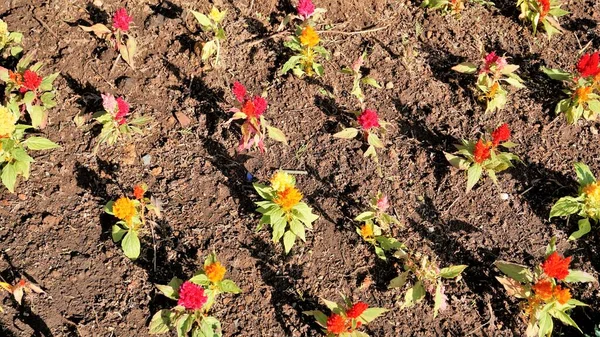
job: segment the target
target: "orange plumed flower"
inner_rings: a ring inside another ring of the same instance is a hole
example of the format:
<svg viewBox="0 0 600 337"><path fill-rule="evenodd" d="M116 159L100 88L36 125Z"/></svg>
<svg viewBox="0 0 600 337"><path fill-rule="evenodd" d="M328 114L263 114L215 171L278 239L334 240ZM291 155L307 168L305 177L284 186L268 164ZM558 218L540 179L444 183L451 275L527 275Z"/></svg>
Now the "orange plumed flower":
<svg viewBox="0 0 600 337"><path fill-rule="evenodd" d="M365 239L369 239L373 237L374 234L372 226L368 224L364 224L360 229L361 236Z"/></svg>
<svg viewBox="0 0 600 337"><path fill-rule="evenodd" d="M581 87L577 89L576 90L573 97L575 99L579 102L584 102L588 101L589 97L590 94L593 88L594 87L588 86L590 87Z"/></svg>
<svg viewBox="0 0 600 337"><path fill-rule="evenodd" d="M566 304L571 298L570 290L568 289L564 289L559 285L558 284L554 290L554 296L560 304Z"/></svg>
<svg viewBox="0 0 600 337"><path fill-rule="evenodd" d="M340 334L346 332L346 330L345 321L343 317L337 314L331 314L331 315L327 320L327 331L334 334Z"/></svg>
<svg viewBox="0 0 600 337"><path fill-rule="evenodd" d="M593 184L586 185L583 189L583 191L586 195L586 197L590 204L595 205L600 205L600 186L596 183L591 183Z"/></svg>
<svg viewBox="0 0 600 337"><path fill-rule="evenodd" d="M145 191L143 187L139 185L135 185L133 191L134 196L137 200L141 200L143 197L145 193Z"/></svg>
<svg viewBox="0 0 600 337"><path fill-rule="evenodd" d="M128 223L130 223L132 219L137 213L134 202L130 199L126 197L122 197L114 202L112 209L114 216Z"/></svg>
<svg viewBox="0 0 600 337"><path fill-rule="evenodd" d="M490 146L486 144L480 139L475 145L474 152L474 160L475 162L480 164L491 157L490 150Z"/></svg>
<svg viewBox="0 0 600 337"><path fill-rule="evenodd" d="M537 282L532 287L536 295L541 299L545 301L547 301L551 299L553 295L553 287L552 283L548 280L541 280Z"/></svg>
<svg viewBox="0 0 600 337"><path fill-rule="evenodd" d="M226 272L226 270L224 266L219 262L215 262L210 264L205 267L204 268L205 273L211 282L216 283L222 281Z"/></svg>
<svg viewBox="0 0 600 337"><path fill-rule="evenodd" d="M542 265L542 268L545 274L549 277L553 277L559 280L564 280L568 276L569 272L568 268L571 261L571 257L564 258L560 256L556 251L550 255Z"/></svg>
<svg viewBox="0 0 600 337"><path fill-rule="evenodd" d="M300 202L303 196L301 192L300 192L294 187L288 187L283 190L277 193L277 197L273 201L280 206L283 210L287 212L289 211Z"/></svg>
<svg viewBox="0 0 600 337"><path fill-rule="evenodd" d="M318 34L314 29L314 28L310 26L306 26L303 30L300 36L300 42L304 45L308 47L313 47L317 45L320 41L319 35Z"/></svg>

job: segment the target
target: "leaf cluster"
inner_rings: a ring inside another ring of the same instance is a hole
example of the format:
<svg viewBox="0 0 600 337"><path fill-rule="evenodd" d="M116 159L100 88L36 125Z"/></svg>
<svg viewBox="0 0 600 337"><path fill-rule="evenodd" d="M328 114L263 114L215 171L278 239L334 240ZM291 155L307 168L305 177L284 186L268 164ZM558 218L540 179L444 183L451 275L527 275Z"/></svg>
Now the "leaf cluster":
<svg viewBox="0 0 600 337"><path fill-rule="evenodd" d="M537 33L540 23L549 40L555 35L564 32L564 30L558 22L558 18L565 15L570 14L569 12L560 8L562 4L560 0L548 0L550 4L549 12L545 13L539 0L518 0L517 5L521 11L520 18L531 22L534 35Z"/></svg>
<svg viewBox="0 0 600 337"><path fill-rule="evenodd" d="M581 118L588 120L595 120L600 112L600 97L598 92L598 88L593 77L578 77L572 74L562 70L543 67L541 69L546 75L552 79L564 82L566 88L562 91L569 97L559 101L555 108L555 114L564 113L568 123L575 124Z"/></svg>
<svg viewBox="0 0 600 337"><path fill-rule="evenodd" d="M226 34L224 29L222 23L226 16L228 10L220 11L217 7L213 6L209 14L207 15L201 13L193 10L189 10L193 15L204 32L213 34L213 38L205 42L202 44L201 60L207 62L214 54L215 58L214 65L219 65L220 61L221 45L222 41L226 39Z"/></svg>

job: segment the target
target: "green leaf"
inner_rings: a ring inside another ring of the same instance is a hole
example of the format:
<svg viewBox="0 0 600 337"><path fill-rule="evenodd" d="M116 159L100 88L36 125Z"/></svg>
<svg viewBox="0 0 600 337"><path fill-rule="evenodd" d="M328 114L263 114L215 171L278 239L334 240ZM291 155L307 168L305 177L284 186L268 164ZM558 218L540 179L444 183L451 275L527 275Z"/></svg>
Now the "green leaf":
<svg viewBox="0 0 600 337"><path fill-rule="evenodd" d="M296 239L296 235L291 231L286 231L284 234L283 238L283 242L286 255L287 254L288 254L292 248L294 244Z"/></svg>
<svg viewBox="0 0 600 337"><path fill-rule="evenodd" d="M388 286L388 289L398 288L402 288L406 283L409 272L410 271L404 271L397 277L391 280Z"/></svg>
<svg viewBox="0 0 600 337"><path fill-rule="evenodd" d="M28 107L28 112L30 116L32 123L33 128L38 128L43 124L47 117L47 112L43 107L38 105L36 105Z"/></svg>
<svg viewBox="0 0 600 337"><path fill-rule="evenodd" d="M503 261L497 261L493 264L502 272L509 277L519 282L524 283L531 283L533 280L533 276L530 270L525 266Z"/></svg>
<svg viewBox="0 0 600 337"><path fill-rule="evenodd" d="M209 16L214 22L219 23L224 19L227 13L227 10L221 11L219 11L217 7L213 6L210 13L209 12Z"/></svg>
<svg viewBox="0 0 600 337"><path fill-rule="evenodd" d="M201 322L199 327L200 331L203 334L199 336L206 337L221 337L221 326L220 322L216 318L209 316L208 317L204 317Z"/></svg>
<svg viewBox="0 0 600 337"><path fill-rule="evenodd" d="M467 265L452 265L454 266L447 267L440 270L440 277L448 279L452 279L455 278L461 274L467 267Z"/></svg>
<svg viewBox="0 0 600 337"><path fill-rule="evenodd" d="M199 272L190 279L189 281L195 284L201 285L204 286L208 286L212 283L211 282L208 278L203 272Z"/></svg>
<svg viewBox="0 0 600 337"><path fill-rule="evenodd" d="M289 70L293 69L300 61L302 57L297 55L289 58L287 62L283 65L281 72L282 75L286 74Z"/></svg>
<svg viewBox="0 0 600 337"><path fill-rule="evenodd" d="M121 56L132 69L135 69L134 61L134 57L137 51L137 44L134 38L132 37L128 37L125 45L121 44L119 50Z"/></svg>
<svg viewBox="0 0 600 337"><path fill-rule="evenodd" d="M2 172L1 178L2 182L7 188L11 193L14 193L14 189L16 184L18 174L18 170L17 170L14 162L12 162L7 164L3 167Z"/></svg>
<svg viewBox="0 0 600 337"><path fill-rule="evenodd" d="M371 211L367 211L360 214L353 220L357 221L362 222L373 219L374 218L376 213Z"/></svg>
<svg viewBox="0 0 600 337"><path fill-rule="evenodd" d="M436 287L434 299L434 311L433 315L434 319L436 318L444 300L444 295L442 292L442 285L441 281L438 281Z"/></svg>
<svg viewBox="0 0 600 337"><path fill-rule="evenodd" d="M212 25L212 23L208 16L199 12L192 10L190 10L190 11L196 19L201 26L203 26L203 31L204 29L204 27L211 27Z"/></svg>
<svg viewBox="0 0 600 337"><path fill-rule="evenodd" d="M338 303L321 298L321 299L327 308L334 313L339 314L341 311L341 309Z"/></svg>
<svg viewBox="0 0 600 337"><path fill-rule="evenodd" d="M586 186L588 185L596 182L596 179L590 169L587 165L581 162L576 162L574 165L576 172L579 184L582 186Z"/></svg>
<svg viewBox="0 0 600 337"><path fill-rule="evenodd" d="M208 60L217 50L218 46L214 40L212 40L205 43L202 48L201 59L204 61Z"/></svg>
<svg viewBox="0 0 600 337"><path fill-rule="evenodd" d="M382 308L378 308L374 307L376 308L369 308L364 311L358 319L360 321L364 324L367 324L371 322L376 319L376 318L389 311L388 309Z"/></svg>
<svg viewBox="0 0 600 337"><path fill-rule="evenodd" d="M118 242L122 240L123 237L128 231L124 229L118 225L113 225L112 228L112 238L114 242Z"/></svg>
<svg viewBox="0 0 600 337"><path fill-rule="evenodd" d="M541 337L546 336L550 336L553 329L553 324L552 317L546 312L541 312L539 318L539 335L537 335Z"/></svg>
<svg viewBox="0 0 600 337"><path fill-rule="evenodd" d="M551 314L562 322L567 325L572 326L576 328L581 332L583 332L581 330L572 318L567 314L566 313L559 310L550 311Z"/></svg>
<svg viewBox="0 0 600 337"><path fill-rule="evenodd" d="M290 229L293 233L294 234L303 241L306 241L305 236L305 229L303 224L297 219L292 219L289 224L290 225Z"/></svg>
<svg viewBox="0 0 600 337"><path fill-rule="evenodd" d="M272 197L272 191L271 187L261 184L255 183L253 185L254 188L261 198L268 200L270 200Z"/></svg>
<svg viewBox="0 0 600 337"><path fill-rule="evenodd" d="M122 241L122 247L126 256L131 259L134 260L138 258L140 254L140 242L138 237L138 233L134 230L129 230L125 236Z"/></svg>
<svg viewBox="0 0 600 337"><path fill-rule="evenodd" d="M184 282L180 279L176 277L173 277L170 282L166 285L161 285L155 284L156 288L164 295L169 298L174 300L178 300L179 296L178 292L181 286Z"/></svg>
<svg viewBox="0 0 600 337"><path fill-rule="evenodd" d="M169 332L171 324L171 320L174 315L170 310L164 309L156 313L153 317L150 323L149 330L149 334L161 334Z"/></svg>
<svg viewBox="0 0 600 337"><path fill-rule="evenodd" d="M558 69L550 69L545 67L541 67L542 72L543 72L549 77L552 79L556 80L565 81L569 80L571 78L571 74Z"/></svg>
<svg viewBox="0 0 600 337"><path fill-rule="evenodd" d="M61 147L57 144L53 142L48 139L42 137L32 136L27 139L24 143L29 149L34 150L45 150L57 148Z"/></svg>
<svg viewBox="0 0 600 337"><path fill-rule="evenodd" d="M39 90L43 92L51 91L53 88L53 83L56 79L60 73L58 72L47 76L43 79L40 85Z"/></svg>
<svg viewBox="0 0 600 337"><path fill-rule="evenodd" d="M235 294L238 294L242 292L240 288L236 285L236 283L231 280L226 279L226 280L221 281L219 285L219 289L223 292Z"/></svg>
<svg viewBox="0 0 600 337"><path fill-rule="evenodd" d="M476 163L470 167L469 168L467 172L467 185L466 192L468 193L475 185L479 180L482 174L482 166Z"/></svg>
<svg viewBox="0 0 600 337"><path fill-rule="evenodd" d="M355 138L358 134L359 130L355 128L346 128L341 131L333 135L333 137L337 138L346 139L350 139Z"/></svg>
<svg viewBox="0 0 600 337"><path fill-rule="evenodd" d="M510 77L506 78L503 79L503 80L512 86L516 88L525 88L525 86L518 80L514 78Z"/></svg>
<svg viewBox="0 0 600 337"><path fill-rule="evenodd" d="M374 78L370 77L364 77L362 80L362 82L366 84L376 88L381 89L381 86Z"/></svg>
<svg viewBox="0 0 600 337"><path fill-rule="evenodd" d="M546 258L550 255L556 251L556 236L552 237L549 243L546 248L545 253L545 258Z"/></svg>
<svg viewBox="0 0 600 337"><path fill-rule="evenodd" d="M589 221L590 220L586 218L584 219L580 219L578 222L578 230L574 232L569 236L569 240L575 240L580 238L591 231L591 225Z"/></svg>
<svg viewBox="0 0 600 337"><path fill-rule="evenodd" d="M554 16L558 17L563 16L571 13L558 7L553 7L555 8L549 9L551 10L547 13L553 16Z"/></svg>
<svg viewBox="0 0 600 337"><path fill-rule="evenodd" d="M369 133L368 136L367 141L368 143L376 148L384 148L384 145L377 135L373 133Z"/></svg>
<svg viewBox="0 0 600 337"><path fill-rule="evenodd" d="M444 153L445 157L452 166L461 170L468 170L471 165L471 163L467 160L461 157L445 152Z"/></svg>
<svg viewBox="0 0 600 337"><path fill-rule="evenodd" d="M566 216L577 213L579 212L583 204L581 202L579 198L570 197L564 197L558 200L551 208L549 217L551 218L561 216Z"/></svg>
<svg viewBox="0 0 600 337"><path fill-rule="evenodd" d="M465 62L452 67L452 70L462 73L469 74L473 74L477 71L478 67L473 63L469 62Z"/></svg>
<svg viewBox="0 0 600 337"><path fill-rule="evenodd" d="M269 138L273 139L274 140L285 144L288 145L288 142L286 137L284 133L279 129L275 127L269 126L267 126L268 134Z"/></svg>
<svg viewBox="0 0 600 337"><path fill-rule="evenodd" d="M186 337L188 332L192 329L192 325L195 319L195 315L186 314L182 314L179 318L176 323L176 330L179 337Z"/></svg>
<svg viewBox="0 0 600 337"><path fill-rule="evenodd" d="M316 310L318 311L304 311L303 314L308 315L315 317L315 318L319 325L325 328L327 325L327 321L328 317L323 312Z"/></svg>
<svg viewBox="0 0 600 337"><path fill-rule="evenodd" d="M418 281L412 288L408 289L406 293L405 294L405 301L402 306L402 308L410 307L422 299L425 295L425 290L421 281Z"/></svg>
<svg viewBox="0 0 600 337"><path fill-rule="evenodd" d="M596 100L589 100L588 102L587 100L588 107L592 112L596 114L600 113L600 101Z"/></svg>
<svg viewBox="0 0 600 337"><path fill-rule="evenodd" d="M579 270L569 270L569 273L564 280L564 282L570 283L574 283L579 282L586 283L591 282L596 283L597 279L592 275L586 272Z"/></svg>

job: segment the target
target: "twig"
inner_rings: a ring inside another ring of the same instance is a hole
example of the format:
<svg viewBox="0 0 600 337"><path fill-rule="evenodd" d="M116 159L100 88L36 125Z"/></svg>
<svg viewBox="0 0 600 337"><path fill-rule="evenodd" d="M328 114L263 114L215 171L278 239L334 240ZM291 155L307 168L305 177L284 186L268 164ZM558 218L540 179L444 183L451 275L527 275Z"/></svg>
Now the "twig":
<svg viewBox="0 0 600 337"><path fill-rule="evenodd" d="M377 27L363 30L357 31L348 32L336 30L328 30L318 31L319 34L325 34L329 33L334 34L348 35L352 35L365 34L375 32L386 29L390 26L388 25L381 27Z"/></svg>
<svg viewBox="0 0 600 337"><path fill-rule="evenodd" d="M303 175L307 175L308 173L307 171L299 170L280 170L289 174Z"/></svg>
<svg viewBox="0 0 600 337"><path fill-rule="evenodd" d="M35 14L34 15L34 19L39 23L52 35L58 40L60 40L59 36L41 19Z"/></svg>
<svg viewBox="0 0 600 337"><path fill-rule="evenodd" d="M242 46L248 44L249 47L251 47L261 43L280 36L290 34L290 32L286 31L281 31L265 37L255 40L246 41L239 44L238 45L238 46Z"/></svg>
<svg viewBox="0 0 600 337"><path fill-rule="evenodd" d="M153 264L154 272L156 272L157 266L157 252L156 254L157 248L155 235L154 228L154 226L157 224L153 221L149 221L150 223L151 232L153 241L153 253L154 251L153 260Z"/></svg>
<svg viewBox="0 0 600 337"><path fill-rule="evenodd" d="M116 67L116 66L121 58L121 54L119 54L115 60L115 61L109 73L109 75L111 75Z"/></svg>

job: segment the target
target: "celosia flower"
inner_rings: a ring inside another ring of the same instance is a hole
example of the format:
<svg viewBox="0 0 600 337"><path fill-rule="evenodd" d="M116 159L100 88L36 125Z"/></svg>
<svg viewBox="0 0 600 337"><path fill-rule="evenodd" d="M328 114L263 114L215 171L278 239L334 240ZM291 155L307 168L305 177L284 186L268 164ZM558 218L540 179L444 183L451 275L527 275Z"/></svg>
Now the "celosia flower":
<svg viewBox="0 0 600 337"><path fill-rule="evenodd" d="M384 195L377 201L377 207L380 211L385 212L389 207L389 202L388 197Z"/></svg>
<svg viewBox="0 0 600 337"><path fill-rule="evenodd" d="M599 52L596 52L592 54L586 54L581 57L577 65L577 69L582 77L594 76L600 73L599 63L600 61L600 56Z"/></svg>
<svg viewBox="0 0 600 337"><path fill-rule="evenodd" d="M313 47L317 45L320 41L319 35L318 34L314 29L314 28L310 26L306 26L302 31L300 37L300 42L304 45L308 47Z"/></svg>
<svg viewBox="0 0 600 337"><path fill-rule="evenodd" d="M118 110L114 115L114 119L121 125L126 123L126 119L125 118L129 113L130 107L128 103L124 100L121 98L117 98L116 100L118 108Z"/></svg>
<svg viewBox="0 0 600 337"><path fill-rule="evenodd" d="M179 293L178 306L181 306L188 310L196 310L201 309L203 305L207 302L207 297L204 293L204 288L188 281L185 281L179 289Z"/></svg>
<svg viewBox="0 0 600 337"><path fill-rule="evenodd" d="M548 280L540 280L534 284L532 288L537 296L541 299L545 301L547 301L551 299L553 295L553 287L552 283Z"/></svg>
<svg viewBox="0 0 600 337"><path fill-rule="evenodd" d="M277 171L273 176L270 181L271 186L275 191L279 192L284 190L289 187L294 187L295 181L294 177L291 175L285 172L281 171Z"/></svg>
<svg viewBox="0 0 600 337"><path fill-rule="evenodd" d="M374 127L378 127L380 126L377 113L375 110L365 109L358 117L358 122L364 130L368 130Z"/></svg>
<svg viewBox="0 0 600 337"><path fill-rule="evenodd" d="M21 74L16 72L10 71L9 72L9 79L13 82L16 87L21 87L21 86L23 83L23 78Z"/></svg>
<svg viewBox="0 0 600 337"><path fill-rule="evenodd" d="M347 310L346 314L348 318L355 319L361 316L366 309L368 308L368 304L367 304L363 302L357 302L357 303L353 305L350 309Z"/></svg>
<svg viewBox="0 0 600 337"><path fill-rule="evenodd" d="M128 31L130 27L129 26L132 21L132 17L127 14L127 10L125 8L121 8L116 11L113 17L113 28L116 29L126 32Z"/></svg>
<svg viewBox="0 0 600 337"><path fill-rule="evenodd" d="M554 296L560 304L566 304L571 298L570 290L568 289L564 289L559 285L558 284L554 290Z"/></svg>
<svg viewBox="0 0 600 337"><path fill-rule="evenodd" d="M143 197L145 193L145 191L143 187L139 185L135 185L133 191L134 197L139 200L141 200Z"/></svg>
<svg viewBox="0 0 600 337"><path fill-rule="evenodd" d="M510 131L509 127L507 123L502 124L502 125L492 132L492 143L494 147L498 146L501 142L503 142L507 141L510 137Z"/></svg>
<svg viewBox="0 0 600 337"><path fill-rule="evenodd" d="M134 202L130 199L126 197L121 197L114 202L112 209L114 216L128 223L130 223L132 219L137 213Z"/></svg>
<svg viewBox="0 0 600 337"><path fill-rule="evenodd" d="M297 12L300 17L304 20L305 20L314 14L315 8L315 7L311 0L299 0L299 2L297 8Z"/></svg>
<svg viewBox="0 0 600 337"><path fill-rule="evenodd" d="M538 0L538 2L540 9L540 19L542 19L547 15L550 10L550 0Z"/></svg>
<svg viewBox="0 0 600 337"><path fill-rule="evenodd" d="M226 272L225 268L219 261L212 263L204 267L204 272L211 282L216 283L222 281Z"/></svg>
<svg viewBox="0 0 600 337"><path fill-rule="evenodd" d="M287 212L289 211L300 202L303 196L301 192L300 192L294 187L288 187L282 191L278 192L276 197L273 201L280 206L283 210Z"/></svg>
<svg viewBox="0 0 600 337"><path fill-rule="evenodd" d="M588 101L590 93L592 92L593 88L592 86L589 86L585 87L581 87L577 88L573 96L573 98L579 102L579 103Z"/></svg>
<svg viewBox="0 0 600 337"><path fill-rule="evenodd" d="M500 71L503 67L507 65L507 62L505 58L498 56L495 52L494 50L487 55L486 56L484 60L485 62L483 67L480 72L485 73L490 72L492 66L495 65L496 67L496 71Z"/></svg>
<svg viewBox="0 0 600 337"><path fill-rule="evenodd" d="M372 226L368 224L364 224L360 229L361 236L365 239L369 239L373 237L374 234Z"/></svg>
<svg viewBox="0 0 600 337"><path fill-rule="evenodd" d="M21 94L25 93L29 91L34 91L38 89L42 82L42 77L41 77L35 72L28 69L23 73L23 81L20 89L19 90Z"/></svg>
<svg viewBox="0 0 600 337"><path fill-rule="evenodd" d="M345 321L343 317L337 314L330 314L332 315L328 317L327 322L327 331L334 334L340 334L347 331L346 330Z"/></svg>
<svg viewBox="0 0 600 337"><path fill-rule="evenodd" d="M235 81L237 82L234 82L232 91L237 100L237 101L241 103L245 101L246 96L247 92L245 86L240 83L241 82Z"/></svg>
<svg viewBox="0 0 600 337"><path fill-rule="evenodd" d="M16 128L15 124L18 119L18 117L14 114L7 108L3 106L0 106L0 138L10 137Z"/></svg>
<svg viewBox="0 0 600 337"><path fill-rule="evenodd" d="M480 138L476 144L475 143L474 154L474 160L475 162L480 164L491 157L490 149L489 145L483 143L483 142Z"/></svg>
<svg viewBox="0 0 600 337"><path fill-rule="evenodd" d="M571 257L563 258L556 252L555 252L550 255L542 265L543 270L545 274L549 277L553 277L559 280L564 280L568 276L569 272L568 268L571 261Z"/></svg>
<svg viewBox="0 0 600 337"><path fill-rule="evenodd" d="M107 112L112 113L117 109L117 102L114 96L110 94L101 94L103 107Z"/></svg>
<svg viewBox="0 0 600 337"><path fill-rule="evenodd" d="M583 192L586 194L586 201L588 204L595 205L600 205L600 187L597 183L593 183L588 185L587 185L583 188Z"/></svg>

